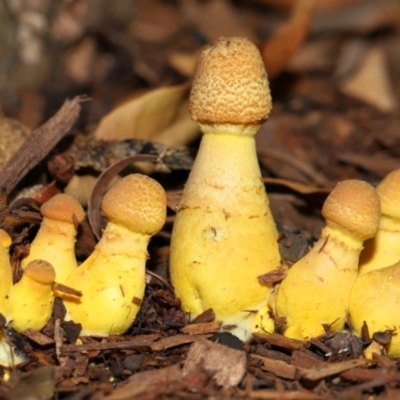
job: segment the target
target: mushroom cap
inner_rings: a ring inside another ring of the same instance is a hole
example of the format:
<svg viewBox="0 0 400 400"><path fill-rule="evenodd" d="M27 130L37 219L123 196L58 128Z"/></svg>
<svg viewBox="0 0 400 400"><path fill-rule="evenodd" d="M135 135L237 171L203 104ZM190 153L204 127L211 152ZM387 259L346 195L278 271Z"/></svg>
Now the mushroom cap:
<svg viewBox="0 0 400 400"><path fill-rule="evenodd" d="M193 120L204 124L222 124L259 125L267 119L272 107L270 91L267 76L260 53L256 46L245 38L234 37L226 38L221 38L207 46L200 55L190 97L190 111Z"/></svg>
<svg viewBox="0 0 400 400"><path fill-rule="evenodd" d="M41 212L44 217L53 220L57 220L63 222L74 223L73 214L79 223L81 223L85 217L85 213L80 203L72 196L64 193L61 193L54 196L46 202L41 206Z"/></svg>
<svg viewBox="0 0 400 400"><path fill-rule="evenodd" d="M132 231L144 234L153 235L160 231L165 222L166 216L166 194L162 186L155 180L147 176L140 174L132 174L125 177L115 184L104 196L101 207L108 220L116 224L124 226Z"/></svg>
<svg viewBox="0 0 400 400"><path fill-rule="evenodd" d="M44 260L36 259L38 260L31 261L26 267L24 271L24 275L39 283L44 284L51 284L55 281L56 277L56 273L54 267L48 262Z"/></svg>
<svg viewBox="0 0 400 400"><path fill-rule="evenodd" d="M322 214L327 222L328 226L336 226L347 231L354 236L363 241L374 236L379 228L380 218L380 200L376 190L369 183L359 180L346 180L338 183L327 198L322 209Z"/></svg>
<svg viewBox="0 0 400 400"><path fill-rule="evenodd" d="M388 174L379 184L376 189L380 198L382 214L390 217L400 219L400 169L396 169Z"/></svg>

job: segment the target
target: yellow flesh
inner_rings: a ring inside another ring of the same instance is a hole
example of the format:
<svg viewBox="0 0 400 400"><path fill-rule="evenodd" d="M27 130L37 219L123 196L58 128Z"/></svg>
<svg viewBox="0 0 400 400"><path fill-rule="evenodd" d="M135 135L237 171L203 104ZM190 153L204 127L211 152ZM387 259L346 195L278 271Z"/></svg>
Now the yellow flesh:
<svg viewBox="0 0 400 400"><path fill-rule="evenodd" d="M367 323L370 336L375 332L383 332L387 330L394 330L399 334L400 330L400 264L396 264L392 266L371 271L362 275L358 276L351 292L349 303L349 311L353 327L357 334L361 335L362 326L364 321ZM388 355L392 357L400 357L400 334L392 336L391 344L388 349Z"/></svg>
<svg viewBox="0 0 400 400"><path fill-rule="evenodd" d="M52 288L52 284L43 284L35 281L24 274L20 281L12 287L12 308L13 316L12 327L20 332L30 328L40 331L47 323L51 316L54 298Z"/></svg>
<svg viewBox="0 0 400 400"><path fill-rule="evenodd" d="M382 215L379 229L375 238L366 241L360 257L360 261L359 274L363 274L367 272L392 265L400 261L400 246L398 245L400 242L400 220L383 215Z"/></svg>
<svg viewBox="0 0 400 400"><path fill-rule="evenodd" d="M335 332L343 329L346 318L349 294L357 275L359 254L362 248L362 242L337 229L326 227L322 232L321 236L309 253L290 268L286 277L279 286L275 304L277 317L287 317L287 323L284 327L285 336L302 340L317 336L324 333L323 323L329 325Z"/></svg>
<svg viewBox="0 0 400 400"><path fill-rule="evenodd" d="M238 329L233 332L242 338L248 338L252 333L255 313L261 306L265 305L271 288L258 282L257 277L279 267L280 258L277 242L278 234L270 212L269 205L256 156L254 136L209 132L204 134L196 160L187 183L175 221L171 240L170 273L176 296L181 299L183 309L191 319L212 307L218 320L222 320L224 324L238 324ZM273 329L273 324L267 322L268 329Z"/></svg>
<svg viewBox="0 0 400 400"><path fill-rule="evenodd" d="M91 256L79 267L72 273L66 285L82 292L83 296L79 298L65 298L64 303L67 309L69 318L82 325L82 334L103 336L123 334L132 324L141 306L134 303L134 298L141 301L144 295L145 283L145 264L147 257L147 246L150 236L133 232L121 226L109 222L100 241Z"/></svg>
<svg viewBox="0 0 400 400"><path fill-rule="evenodd" d="M10 292L13 282L12 271L10 263L8 251L7 251L0 242L0 313L9 321L11 317L11 309Z"/></svg>
<svg viewBox="0 0 400 400"><path fill-rule="evenodd" d="M75 254L76 229L74 225L70 223L44 218L37 235L31 245L29 255L21 261L21 265L23 269L33 260L41 259L46 261L53 265L56 272L56 282L65 284L71 273L77 268L77 264Z"/></svg>

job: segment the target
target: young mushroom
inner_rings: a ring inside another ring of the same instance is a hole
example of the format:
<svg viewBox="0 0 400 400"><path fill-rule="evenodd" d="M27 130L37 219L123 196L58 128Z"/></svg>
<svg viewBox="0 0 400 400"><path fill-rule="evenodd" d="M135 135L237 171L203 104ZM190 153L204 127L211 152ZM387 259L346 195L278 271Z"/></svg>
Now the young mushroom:
<svg viewBox="0 0 400 400"><path fill-rule="evenodd" d="M151 237L160 231L165 222L166 214L166 195L161 185L150 177L138 174L131 174L122 179L106 193L102 201L102 210L107 218L108 222L101 239L96 246L93 252L84 263L73 272L68 280L67 285L81 292L82 298L65 297L64 301L67 311L68 318L82 325L82 334L102 336L123 334L132 324L140 307L145 287L145 264L148 257L147 246Z"/></svg>
<svg viewBox="0 0 400 400"><path fill-rule="evenodd" d="M51 264L46 261L37 259L29 263L24 270L21 280L14 285L11 291L12 307L12 327L16 330L21 332L30 328L39 331L44 327L51 317L54 299L53 290L53 285L55 280L56 274L55 270Z"/></svg>
<svg viewBox="0 0 400 400"><path fill-rule="evenodd" d="M365 242L363 251L360 254L359 275L379 268L383 268L394 264L400 261L400 168L388 174L380 183L376 189L380 198L381 204L381 219L379 229L375 237L370 239Z"/></svg>
<svg viewBox="0 0 400 400"><path fill-rule="evenodd" d="M41 206L41 211L43 218L40 228L30 247L29 255L21 261L21 265L24 270L31 261L38 259L44 260L52 264L56 272L56 281L64 285L70 275L77 267L77 262L75 256L75 244L78 225L83 221L85 214L83 208L75 198L66 194L57 194Z"/></svg>
<svg viewBox="0 0 400 400"><path fill-rule="evenodd" d="M386 346L375 342L375 352L378 352L379 348L386 348L388 357L400 357L400 337L399 333L400 329L400 262L384 268L375 269L358 276L352 289L349 300L349 312L353 329L357 334L361 336L363 326L365 322L371 335L377 332L392 332L390 343Z"/></svg>
<svg viewBox="0 0 400 400"><path fill-rule="evenodd" d="M324 203L322 213L328 225L321 231L321 236L309 253L292 266L288 271L287 275L278 288L275 304L275 312L278 317L286 317L286 323L283 328L285 336L302 340L318 336L325 332L324 325L334 331L339 331L343 329L346 319L350 292L357 275L359 256L363 245L363 241L374 236L378 230L380 215L380 205L379 198L374 188L366 182L357 180L347 180L337 184Z"/></svg>
<svg viewBox="0 0 400 400"><path fill-rule="evenodd" d="M11 320L11 310L10 291L12 287L13 283L13 278L12 269L10 263L9 255L8 251L11 244L11 239L7 232L0 228L0 314L2 314L7 322Z"/></svg>
<svg viewBox="0 0 400 400"><path fill-rule="evenodd" d="M272 320L265 312L261 318L257 313L261 308L265 309L271 287L260 283L257 277L277 268L280 262L277 230L271 213L256 154L255 135L264 121L268 118L272 106L267 76L259 50L245 38L221 38L204 50L200 56L190 98L190 111L193 120L199 123L203 135L198 153L184 190L177 212L172 233L170 253L170 273L176 296L181 299L183 310L191 320L211 307L217 319L234 328L231 332L243 339L248 339L254 331L272 332L274 328Z"/></svg>

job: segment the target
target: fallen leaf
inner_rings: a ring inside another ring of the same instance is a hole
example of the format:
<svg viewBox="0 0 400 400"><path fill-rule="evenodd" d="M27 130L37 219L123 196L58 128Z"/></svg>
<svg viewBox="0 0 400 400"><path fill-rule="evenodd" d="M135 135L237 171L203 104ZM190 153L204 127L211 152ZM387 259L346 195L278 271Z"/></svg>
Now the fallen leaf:
<svg viewBox="0 0 400 400"><path fill-rule="evenodd" d="M397 106L397 102L392 89L392 86L388 72L384 53L379 47L373 47L367 51L360 67L352 76L342 82L340 86L341 93L354 97L371 105L383 112L391 112L395 110Z"/></svg>
<svg viewBox="0 0 400 400"><path fill-rule="evenodd" d="M188 352L183 368L183 374L186 375L199 369L205 371L208 375L216 380L217 384L225 388L233 387L240 383L246 371L246 352L230 348L224 345L210 342L204 339L199 339L193 343Z"/></svg>
<svg viewBox="0 0 400 400"><path fill-rule="evenodd" d="M94 135L96 139L111 140L135 139L148 140L175 146L183 145L189 143L197 137L199 133L199 129L197 124L191 121L188 110L188 99L190 84L184 84L182 85L165 87L152 90L140 96L121 105L112 111L101 120Z"/></svg>
<svg viewBox="0 0 400 400"><path fill-rule="evenodd" d="M213 41L222 36L228 37L231 36L238 36L245 37L251 41L256 43L257 39L253 31L230 3L229 1L224 0L201 2L197 0L185 0L181 5L185 18L198 28L209 41Z"/></svg>
<svg viewBox="0 0 400 400"><path fill-rule="evenodd" d="M261 52L269 79L273 78L285 69L289 62L304 42L309 32L312 18L314 12L315 0L303 0L295 2L291 17L277 28L273 35L264 42L261 48Z"/></svg>

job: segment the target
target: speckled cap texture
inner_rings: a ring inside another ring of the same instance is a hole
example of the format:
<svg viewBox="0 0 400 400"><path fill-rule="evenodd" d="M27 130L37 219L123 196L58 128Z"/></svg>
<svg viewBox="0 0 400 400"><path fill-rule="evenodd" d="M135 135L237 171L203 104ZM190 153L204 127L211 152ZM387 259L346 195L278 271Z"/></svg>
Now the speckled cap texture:
<svg viewBox="0 0 400 400"><path fill-rule="evenodd" d="M82 222L85 216L85 212L79 202L73 196L66 194L62 193L54 196L46 202L41 206L41 212L43 216L49 219L56 220L64 222L74 223L73 214L77 220L80 224Z"/></svg>
<svg viewBox="0 0 400 400"><path fill-rule="evenodd" d="M376 188L381 201L382 214L390 217L400 219L400 168L389 173L380 183Z"/></svg>
<svg viewBox="0 0 400 400"><path fill-rule="evenodd" d="M193 120L205 124L231 124L254 125L263 123L268 117L272 107L269 85L262 58L256 46L245 38L232 37L228 38L222 37L204 49L199 59L190 97L190 110Z"/></svg>
<svg viewBox="0 0 400 400"><path fill-rule="evenodd" d="M322 209L322 214L327 221L328 225L333 224L345 229L361 240L365 240L372 237L376 234L379 227L380 219L380 202L379 197L375 188L365 181L357 180L348 180L339 182L327 198Z"/></svg>
<svg viewBox="0 0 400 400"><path fill-rule="evenodd" d="M150 235L153 235L160 231L165 222L166 216L166 194L162 186L155 180L147 176L139 174L132 174L125 177L115 184L105 195L102 201L102 209L109 221L124 226L132 231Z"/></svg>

